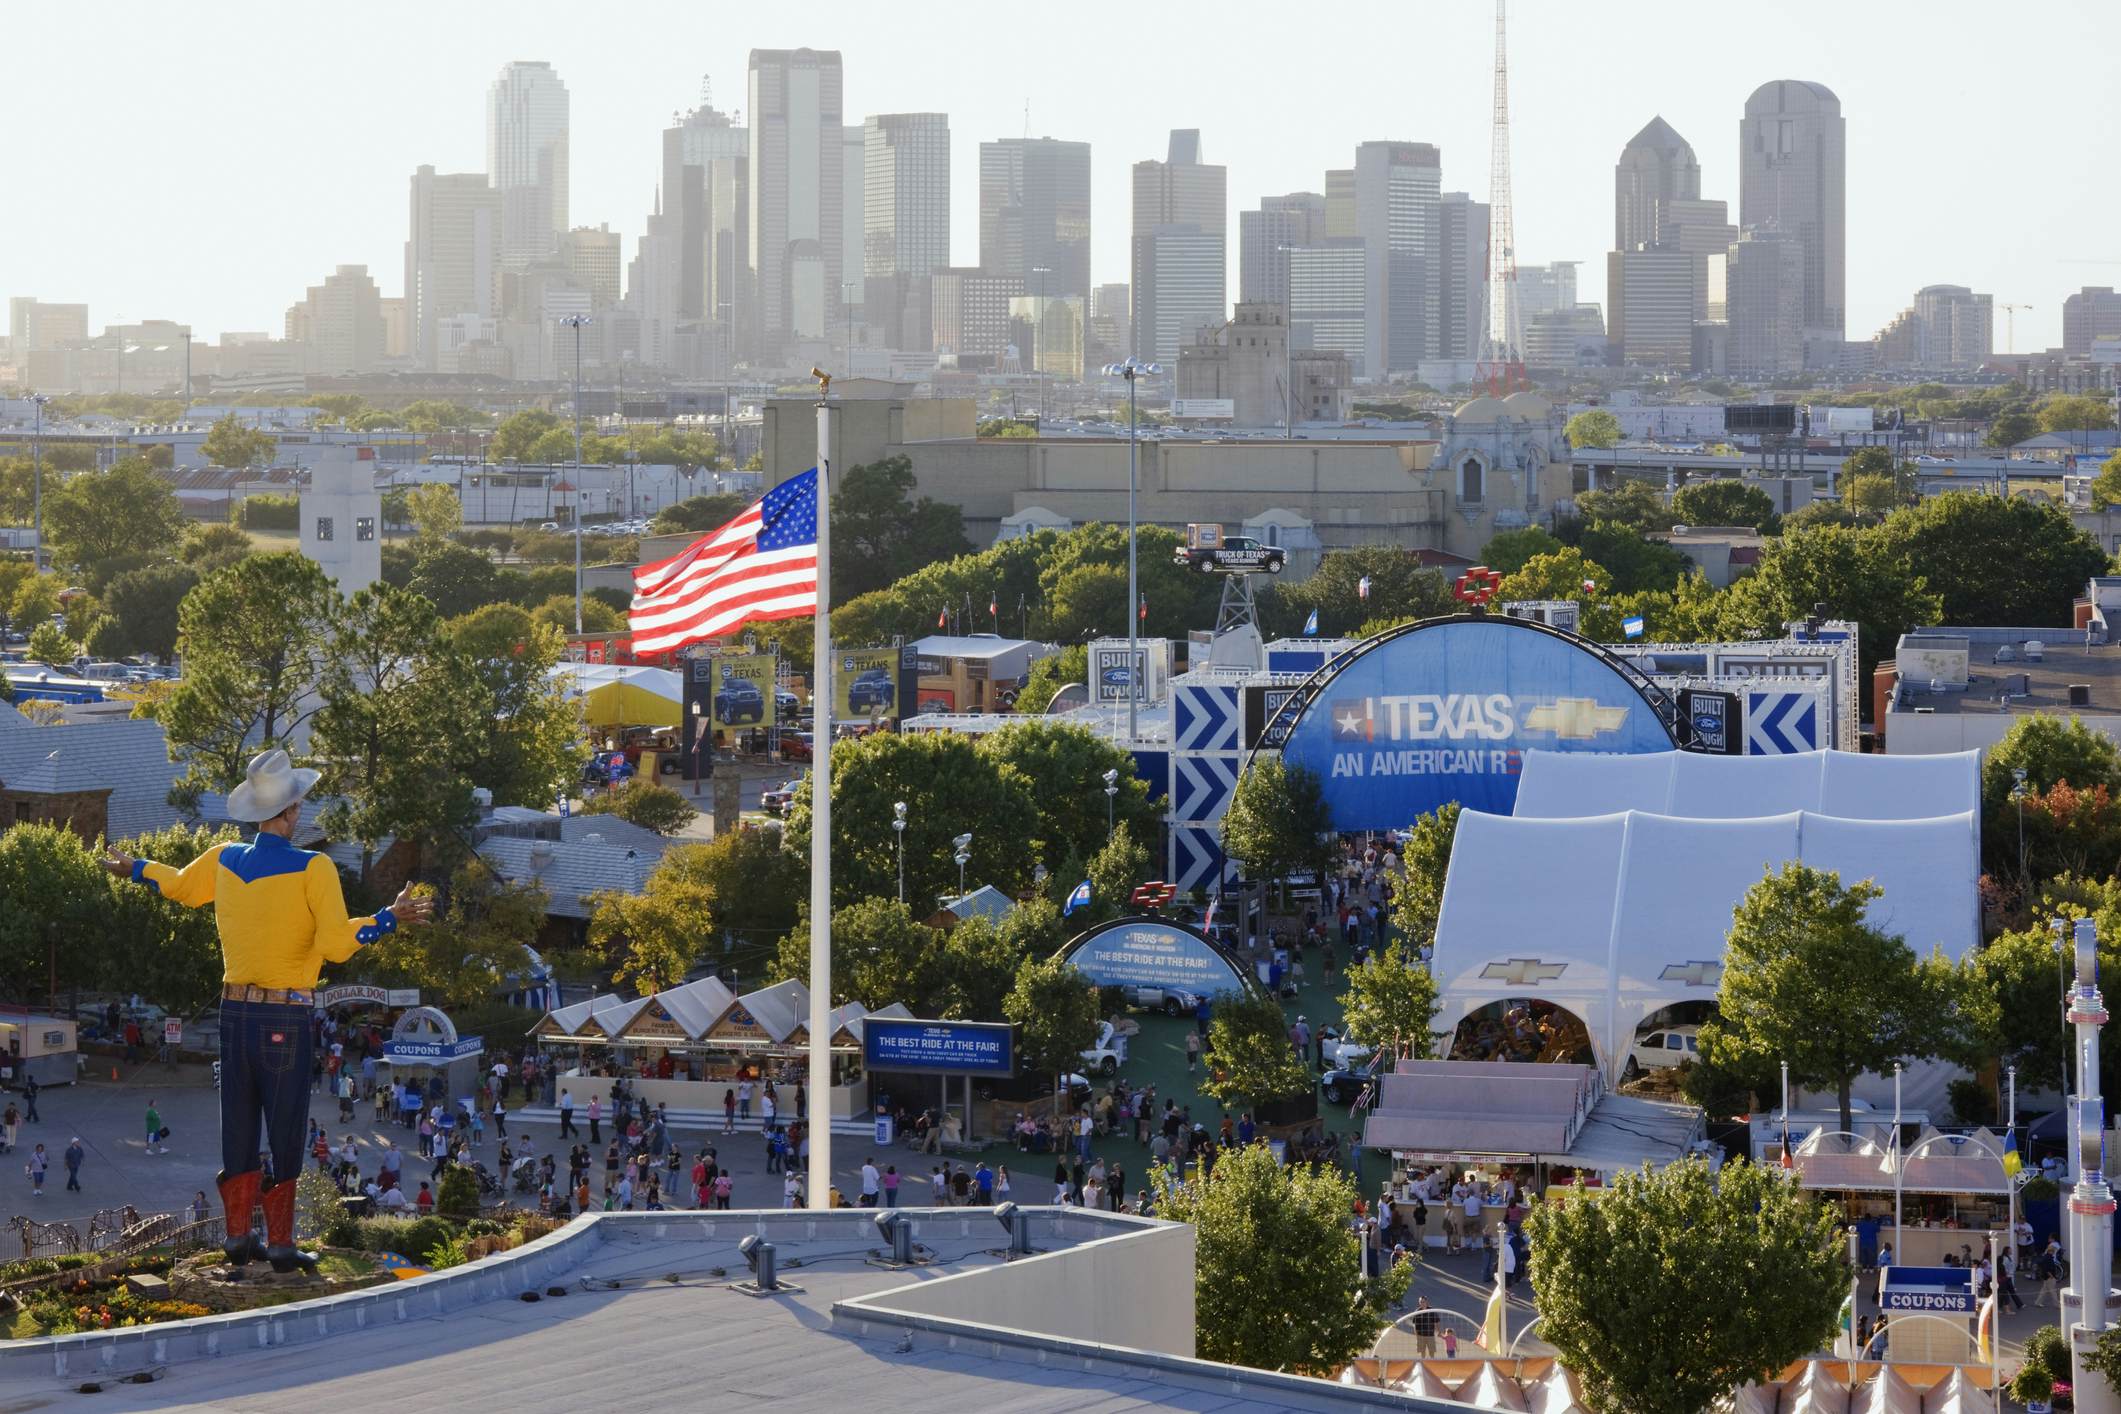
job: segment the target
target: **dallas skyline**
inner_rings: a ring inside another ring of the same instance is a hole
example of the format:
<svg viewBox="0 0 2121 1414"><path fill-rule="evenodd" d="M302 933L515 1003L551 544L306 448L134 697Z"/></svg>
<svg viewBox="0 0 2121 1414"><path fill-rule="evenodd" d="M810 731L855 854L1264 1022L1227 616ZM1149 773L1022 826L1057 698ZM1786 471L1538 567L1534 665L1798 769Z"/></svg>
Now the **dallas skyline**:
<svg viewBox="0 0 2121 1414"><path fill-rule="evenodd" d="M578 8L374 5L350 28L237 2L204 27L175 12L138 12L116 27L77 7L40 7L14 17L20 51L64 60L24 65L0 106L22 143L12 164L13 220L0 227L0 294L89 303L94 327L146 318L185 320L209 340L225 330L279 330L285 308L338 264L365 263L386 295L398 295L411 171L483 171L487 87L510 60L549 60L571 95L570 225L610 224L630 256L655 195L660 130L711 81L717 107L741 109L748 50L805 45L842 51L849 123L879 112L946 111L952 132L952 260L977 262L977 144L1028 131L1092 144L1094 281L1126 279L1130 164L1162 153L1170 127L1200 128L1205 160L1228 166L1230 281L1235 294L1236 212L1282 191L1313 190L1366 139L1429 141L1443 150L1443 187L1486 200L1492 9L1487 3L1337 12L1331 26L1265 3L1224 6L1213 25L1177 10L1122 13L1086 34L1046 6L936 4L909 18L829 3L786 15L654 5L585 35ZM2017 304L2017 351L2059 344L2062 298L2082 285L2121 284L2121 192L2087 177L2086 143L2103 128L2096 83L2053 80L2053 55L2121 49L2121 14L2084 2L2044 8L2037 23L1991 33L1993 13L1968 4L1841 6L1803 0L1774 13L1709 14L1672 0L1619 0L1593 9L1521 0L1510 11L1513 144L1519 262L1582 261L1582 299L1602 299L1594 272L1611 242L1613 164L1628 138L1659 114L1696 149L1704 196L1737 203L1738 128L1746 95L1770 78L1812 79L1836 91L1848 122L1848 336L1869 338L1928 283L1961 283ZM935 63L937 35L969 63Z"/></svg>

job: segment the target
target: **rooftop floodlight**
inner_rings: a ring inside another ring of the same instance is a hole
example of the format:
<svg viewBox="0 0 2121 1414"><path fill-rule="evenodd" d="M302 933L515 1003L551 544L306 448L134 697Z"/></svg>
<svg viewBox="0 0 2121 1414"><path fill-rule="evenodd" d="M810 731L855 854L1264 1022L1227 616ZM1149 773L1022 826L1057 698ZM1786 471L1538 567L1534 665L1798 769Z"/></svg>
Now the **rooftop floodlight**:
<svg viewBox="0 0 2121 1414"><path fill-rule="evenodd" d="M752 1289L761 1292L780 1290L776 1272L775 1247L756 1234L750 1234L739 1242L738 1249L753 1274Z"/></svg>
<svg viewBox="0 0 2121 1414"><path fill-rule="evenodd" d="M873 1222L878 1232L889 1242L891 1249L890 1264L897 1266L910 1266L914 1264L913 1253L912 1222L906 1213L896 1210L886 1210L875 1215Z"/></svg>
<svg viewBox="0 0 2121 1414"><path fill-rule="evenodd" d="M1009 1234L1010 1240L1007 1255L1011 1258L1030 1255L1032 1251L1030 1243L1029 1213L1021 1209L1014 1201L999 1204L994 1210L994 1216Z"/></svg>

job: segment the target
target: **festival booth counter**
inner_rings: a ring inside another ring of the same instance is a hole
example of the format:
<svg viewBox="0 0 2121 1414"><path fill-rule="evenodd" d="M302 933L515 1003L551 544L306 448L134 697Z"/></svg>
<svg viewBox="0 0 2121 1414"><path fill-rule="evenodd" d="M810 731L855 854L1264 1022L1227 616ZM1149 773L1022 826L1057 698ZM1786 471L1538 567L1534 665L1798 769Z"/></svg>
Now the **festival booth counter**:
<svg viewBox="0 0 2121 1414"><path fill-rule="evenodd" d="M1403 1059L1384 1077L1364 1129L1363 1146L1391 1153L1400 1179L1409 1168L1443 1164L1454 1178L1466 1172L1491 1182L1508 1170L1520 1178L1519 1191L1544 1192L1554 1180L1599 1186L1604 1175L1648 1163L1668 1165L1694 1149L1705 1133L1702 1113L1692 1107L1609 1093L1598 1067L1583 1065ZM1483 1210L1483 1227L1492 1231L1503 1219L1500 1209Z"/></svg>
<svg viewBox="0 0 2121 1414"><path fill-rule="evenodd" d="M624 1077L630 1095L675 1110L720 1111L725 1091L744 1081L772 1080L785 1086L806 1082L809 1047L807 987L794 979L739 996L712 976L636 1000L605 995L553 1010L531 1032L544 1047L576 1047L579 1060L557 1078L579 1109L593 1098L608 1106L614 1081ZM833 1086L827 1110L831 1118L849 1119L863 1110L862 1025L865 1016L909 1017L907 1009L898 1003L874 1013L859 1003L846 1003L832 1013Z"/></svg>
<svg viewBox="0 0 2121 1414"><path fill-rule="evenodd" d="M1885 1141L1815 1129L1792 1146L1792 1165L1802 1187L1830 1196L1859 1235L1859 1254L1868 1266L1886 1241L1892 1243L1894 1264L1931 1267L1980 1259L1988 1254L1992 1235L2008 1247L2010 1178L2003 1165L2001 1140L1984 1128L1968 1134L1945 1134L1926 1126L1916 1140L1903 1148L1889 1135ZM1775 1129L1762 1149L1761 1162L1774 1162L1779 1153L1779 1129Z"/></svg>

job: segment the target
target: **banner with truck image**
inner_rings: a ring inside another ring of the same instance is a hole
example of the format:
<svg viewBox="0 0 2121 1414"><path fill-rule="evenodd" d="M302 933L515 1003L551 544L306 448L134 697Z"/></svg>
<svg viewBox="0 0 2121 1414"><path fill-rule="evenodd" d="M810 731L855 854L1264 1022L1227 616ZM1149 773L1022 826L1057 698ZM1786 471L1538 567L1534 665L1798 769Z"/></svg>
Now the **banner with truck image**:
<svg viewBox="0 0 2121 1414"><path fill-rule="evenodd" d="M835 718L842 724L895 721L900 717L899 671L900 653L897 649L839 650L834 665Z"/></svg>
<svg viewBox="0 0 2121 1414"><path fill-rule="evenodd" d="M722 729L752 727L769 728L775 725L777 658L771 654L723 654L714 658L713 691L709 706L716 726Z"/></svg>

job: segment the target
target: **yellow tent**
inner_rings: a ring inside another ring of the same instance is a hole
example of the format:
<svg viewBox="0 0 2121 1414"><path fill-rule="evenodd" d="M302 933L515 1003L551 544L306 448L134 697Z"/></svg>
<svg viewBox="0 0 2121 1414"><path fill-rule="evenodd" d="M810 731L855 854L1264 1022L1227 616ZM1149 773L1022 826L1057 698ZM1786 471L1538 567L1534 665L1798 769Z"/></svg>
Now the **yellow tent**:
<svg viewBox="0 0 2121 1414"><path fill-rule="evenodd" d="M573 694L580 700L586 722L590 727L637 726L679 727L682 717L682 680L676 672L656 668L620 665L564 664L553 669L571 680Z"/></svg>

